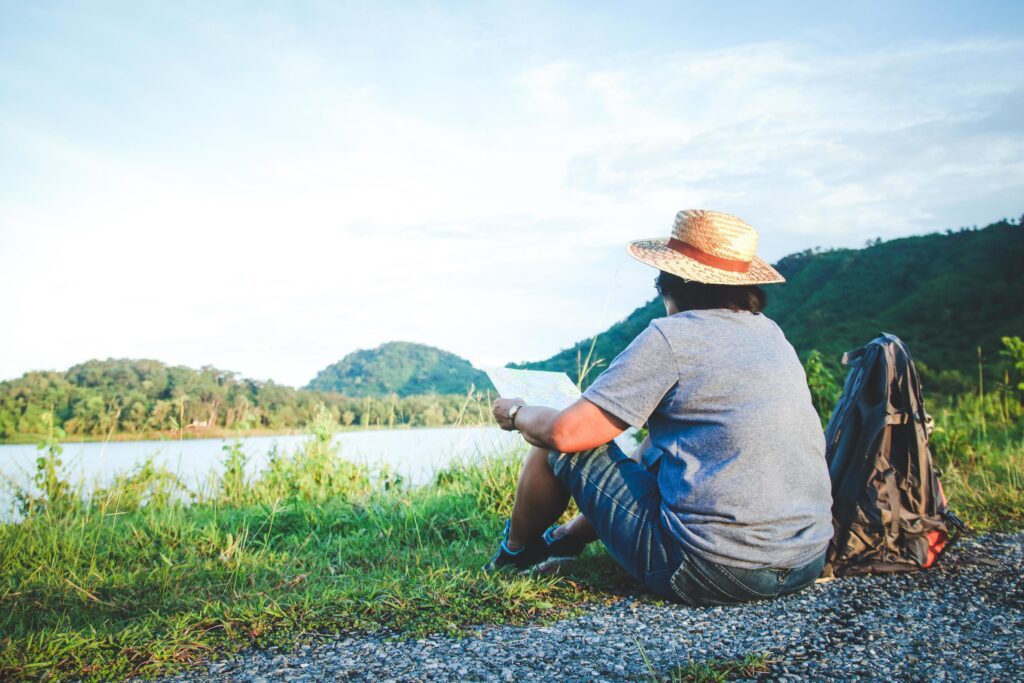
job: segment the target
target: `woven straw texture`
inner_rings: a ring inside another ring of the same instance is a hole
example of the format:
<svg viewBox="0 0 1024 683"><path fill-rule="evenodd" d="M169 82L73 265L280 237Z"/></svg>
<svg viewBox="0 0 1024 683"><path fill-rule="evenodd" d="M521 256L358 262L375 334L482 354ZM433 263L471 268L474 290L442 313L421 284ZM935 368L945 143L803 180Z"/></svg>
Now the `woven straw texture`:
<svg viewBox="0 0 1024 683"><path fill-rule="evenodd" d="M737 262L750 263L747 272L736 272L700 262L669 247L669 238L653 238L633 241L627 247L628 253L641 262L685 279L712 284L738 285L783 283L786 279L766 262L755 255L759 239L757 231L739 218L726 213L704 210L687 210L678 212L671 236L712 257Z"/></svg>

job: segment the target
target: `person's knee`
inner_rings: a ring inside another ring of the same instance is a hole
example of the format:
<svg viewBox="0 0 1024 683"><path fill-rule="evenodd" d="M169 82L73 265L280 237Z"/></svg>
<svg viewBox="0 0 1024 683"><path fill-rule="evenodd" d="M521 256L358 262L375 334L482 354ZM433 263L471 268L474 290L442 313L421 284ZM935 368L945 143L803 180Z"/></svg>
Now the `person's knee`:
<svg viewBox="0 0 1024 683"><path fill-rule="evenodd" d="M532 446L528 452L524 460L524 467L531 468L539 468L537 467L549 468L548 459L549 450L540 447Z"/></svg>

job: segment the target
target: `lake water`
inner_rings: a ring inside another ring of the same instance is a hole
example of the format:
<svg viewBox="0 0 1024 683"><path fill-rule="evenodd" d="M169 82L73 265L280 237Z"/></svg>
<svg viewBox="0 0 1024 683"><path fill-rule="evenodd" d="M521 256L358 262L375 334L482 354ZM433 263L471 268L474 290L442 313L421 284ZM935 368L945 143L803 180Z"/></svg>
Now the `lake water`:
<svg viewBox="0 0 1024 683"><path fill-rule="evenodd" d="M439 468L458 458L470 458L523 446L524 442L518 434L505 432L496 427L446 427L414 429L352 431L336 435L342 458L372 466L387 466L413 484L426 483ZM68 480L93 488L109 484L115 475L127 472L148 457L178 475L190 489L196 490L222 470L223 447L235 439L191 439L185 440L94 443L66 443L61 457ZM0 519L11 516L13 499L9 484L29 488L39 452L33 444L0 446L0 479L7 484L0 489ZM304 435L285 435L241 438L243 448L249 459L247 467L250 474L256 474L266 466L268 454L275 443L281 452L291 452L309 437Z"/></svg>

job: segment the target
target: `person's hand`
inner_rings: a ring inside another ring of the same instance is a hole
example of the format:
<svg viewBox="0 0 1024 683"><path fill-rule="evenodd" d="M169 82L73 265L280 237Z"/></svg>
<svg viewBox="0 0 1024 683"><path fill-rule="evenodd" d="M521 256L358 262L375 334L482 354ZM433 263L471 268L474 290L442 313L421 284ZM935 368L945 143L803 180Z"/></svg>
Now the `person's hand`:
<svg viewBox="0 0 1024 683"><path fill-rule="evenodd" d="M516 430L509 417L509 413L515 405L526 406L526 402L520 398L499 398L494 401L492 408L492 412L501 429L508 431Z"/></svg>

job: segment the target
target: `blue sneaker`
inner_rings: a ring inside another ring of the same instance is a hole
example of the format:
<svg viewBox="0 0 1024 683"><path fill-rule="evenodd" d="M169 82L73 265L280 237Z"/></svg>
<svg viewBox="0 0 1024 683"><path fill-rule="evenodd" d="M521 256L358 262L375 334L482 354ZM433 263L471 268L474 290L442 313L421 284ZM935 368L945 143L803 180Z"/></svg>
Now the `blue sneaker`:
<svg viewBox="0 0 1024 683"><path fill-rule="evenodd" d="M507 520L498 550L490 560L482 569L486 572L493 572L510 568L524 572L545 561L548 557L548 550L547 545L542 538L529 542L523 547L513 551L508 548L507 543L511 520Z"/></svg>
<svg viewBox="0 0 1024 683"><path fill-rule="evenodd" d="M543 533L543 539L547 547L549 559L562 561L576 558L582 553L587 543L568 533L556 538L552 533L559 525L552 525Z"/></svg>

